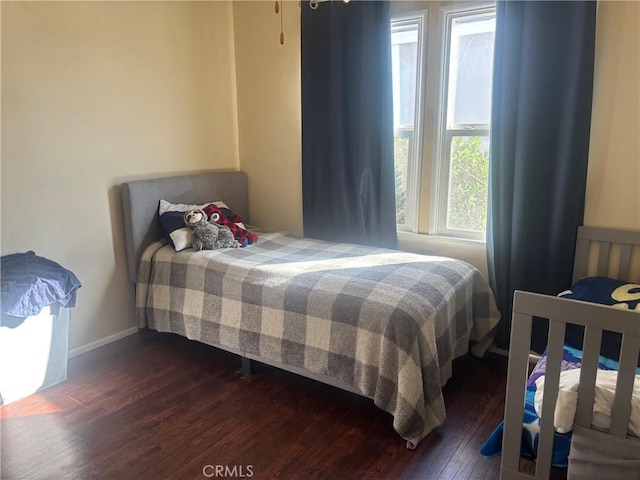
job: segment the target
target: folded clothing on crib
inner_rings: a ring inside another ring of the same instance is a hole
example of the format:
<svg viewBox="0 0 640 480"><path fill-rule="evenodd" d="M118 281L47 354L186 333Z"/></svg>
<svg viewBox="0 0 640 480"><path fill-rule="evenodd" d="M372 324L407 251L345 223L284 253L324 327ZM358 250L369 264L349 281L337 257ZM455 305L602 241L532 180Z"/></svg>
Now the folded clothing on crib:
<svg viewBox="0 0 640 480"><path fill-rule="evenodd" d="M562 371L560 375L558 396L554 414L554 425L556 432L565 433L572 431L576 411L581 368ZM598 369L596 378L592 424L595 428L609 429L618 373L616 370L604 370ZM629 430L633 435L640 437L640 375L636 375L632 397ZM535 380L536 388L534 405L536 414L541 417L545 376L543 375Z"/></svg>
<svg viewBox="0 0 640 480"><path fill-rule="evenodd" d="M537 458L538 438L540 427L540 421L539 414L536 410L536 397L539 389L542 393L543 379L538 385L538 380L545 377L547 358L546 351L537 363L528 379L525 395L525 402L523 416L523 432L521 446L521 457L533 459ZM553 467L567 467L572 433L569 429L565 434L557 430L554 434L552 461ZM500 423L488 437L481 449L481 454L487 458L493 458L501 454L504 422ZM582 364L582 351L564 344L562 355L561 374L581 368ZM598 361L598 369L605 371L617 371L619 365L617 361L601 356ZM640 375L640 368L636 373ZM569 423L573 425L573 418ZM638 387L638 381L634 386Z"/></svg>

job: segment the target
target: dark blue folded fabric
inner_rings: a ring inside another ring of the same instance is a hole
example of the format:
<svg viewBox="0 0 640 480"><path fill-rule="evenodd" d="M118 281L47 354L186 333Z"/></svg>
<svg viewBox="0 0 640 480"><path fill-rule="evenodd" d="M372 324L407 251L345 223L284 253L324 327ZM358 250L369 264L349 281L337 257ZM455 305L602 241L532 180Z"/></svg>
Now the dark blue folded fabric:
<svg viewBox="0 0 640 480"><path fill-rule="evenodd" d="M569 290L557 295L566 298L608 305L613 305L619 308L634 310L640 310L640 285L629 282L601 276L594 277L585 277L581 279Z"/></svg>
<svg viewBox="0 0 640 480"><path fill-rule="evenodd" d="M25 253L12 254L0 257L1 293L0 309L2 313L14 316L24 317L38 314L46 306L58 303L63 307L71 308L75 306L77 289L81 287L81 283L73 273L52 260L38 256L32 250Z"/></svg>
<svg viewBox="0 0 640 480"><path fill-rule="evenodd" d="M559 297L613 306L617 308L640 311L640 285L606 277L597 276L595 277L585 277L579 280L570 290L560 293ZM608 358L618 361L622 343L622 334L606 330L606 325L602 334L601 355ZM584 327L573 324L566 325L565 343L580 350L583 345ZM640 368L640 355L636 364Z"/></svg>

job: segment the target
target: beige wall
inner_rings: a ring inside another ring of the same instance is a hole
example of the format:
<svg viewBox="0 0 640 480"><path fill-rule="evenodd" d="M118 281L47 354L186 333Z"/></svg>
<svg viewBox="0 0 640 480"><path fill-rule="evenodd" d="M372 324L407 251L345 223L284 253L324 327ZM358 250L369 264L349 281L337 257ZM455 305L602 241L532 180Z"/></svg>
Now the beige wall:
<svg viewBox="0 0 640 480"><path fill-rule="evenodd" d="M133 289L126 274L118 184L130 179L215 168L241 168L249 173L251 221L264 227L302 232L301 169L300 40L299 8L294 0L284 4L285 46L279 46L280 19L273 11L273 2L162 2L64 3L1 2L2 42L1 254L31 249L73 270L83 282L77 308L72 312L71 349L78 348L133 328ZM639 74L640 40L638 34L640 4L633 2L600 2L598 14L597 50L592 137L585 224L640 229ZM460 247L426 246L408 238L406 247L417 251L436 252L466 259L486 271L485 251Z"/></svg>
<svg viewBox="0 0 640 480"><path fill-rule="evenodd" d="M298 231L302 230L301 184L299 58L299 12L289 2L285 3L285 30L287 45L283 48L278 45L279 22L271 2L236 2L234 7L241 166L249 172L252 217L262 225ZM640 212L639 91L639 16L640 2L605 1L598 4L596 64L591 148L586 201L585 225L640 229ZM399 239L401 248L412 251L454 256L469 261L486 274L487 268L485 250L476 246L470 248L458 243L426 242L411 235L402 234ZM424 8L425 2L394 3L394 10ZM287 218L282 219L282 204Z"/></svg>
<svg viewBox="0 0 640 480"><path fill-rule="evenodd" d="M251 222L264 228L302 233L301 139L300 66L300 9L295 1L285 1L282 8L284 23L285 45L279 43L280 17L274 13L274 2L256 1L233 2L238 103L238 122L241 168L248 173Z"/></svg>
<svg viewBox="0 0 640 480"><path fill-rule="evenodd" d="M134 327L133 285L126 279L119 183L129 179L216 168L235 168L239 166L231 4L223 2L41 2L2 2L2 164L2 215L1 254L30 250L57 261L77 274L83 284L71 317L70 349L78 348Z"/></svg>
<svg viewBox="0 0 640 480"><path fill-rule="evenodd" d="M584 224L592 226L632 229L640 230L640 3L636 1L625 2L607 1L598 3L595 77L589 165Z"/></svg>

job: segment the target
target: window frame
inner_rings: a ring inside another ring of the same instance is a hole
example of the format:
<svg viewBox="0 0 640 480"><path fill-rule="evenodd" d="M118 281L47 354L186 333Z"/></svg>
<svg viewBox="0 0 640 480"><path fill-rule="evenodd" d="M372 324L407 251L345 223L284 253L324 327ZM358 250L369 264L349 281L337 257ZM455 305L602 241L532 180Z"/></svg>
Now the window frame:
<svg viewBox="0 0 640 480"><path fill-rule="evenodd" d="M452 94L449 90L449 76L451 69L450 61L451 55L451 35L453 23L458 18L482 17L491 14L495 15L497 5L489 3L476 4L471 8L460 5L453 5L440 8L439 34L440 40L439 53L440 57L437 96L438 106L436 116L435 135L434 170L432 178L432 193L429 234L460 239L486 241L486 230L482 232L458 229L448 228L447 219L449 203L451 161L451 147L454 137L463 136L490 136L490 124L449 124L448 113L449 106L452 101Z"/></svg>
<svg viewBox="0 0 640 480"><path fill-rule="evenodd" d="M439 2L422 9L412 9L409 2L398 2L396 12L392 11L390 25L421 17L422 24L419 34L414 133L412 142L413 154L409 159L407 169L407 204L404 224L396 224L400 233L410 233L451 243L485 244L486 233L446 228L448 204L450 159L452 139L456 136L489 136L490 130L489 125L476 124L468 125L447 125L447 107L449 103L448 77L449 73L451 27L454 19L491 14L496 15L496 2L475 3L471 6L465 2L443 6Z"/></svg>
<svg viewBox="0 0 640 480"><path fill-rule="evenodd" d="M392 15L390 24L392 33L394 27L417 22L419 25L417 46L416 85L413 132L409 142L409 156L407 168L407 181L405 223L396 225L398 231L413 232L417 231L418 227L420 200L420 188L422 173L422 157L424 132L423 121L424 117L425 77L425 71L427 60L428 11L423 9ZM401 127L397 131L394 124L394 138L407 131Z"/></svg>

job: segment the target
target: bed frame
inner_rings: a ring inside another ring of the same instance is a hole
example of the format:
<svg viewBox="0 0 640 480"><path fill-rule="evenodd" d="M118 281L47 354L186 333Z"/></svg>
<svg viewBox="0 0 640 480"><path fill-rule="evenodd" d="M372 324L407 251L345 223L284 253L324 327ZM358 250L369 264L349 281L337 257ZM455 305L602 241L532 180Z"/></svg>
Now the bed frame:
<svg viewBox="0 0 640 480"><path fill-rule="evenodd" d="M635 371L640 349L640 313L601 305L521 291L515 291L505 409L504 432L501 461L501 480L535 479L548 479L551 471L552 446L554 430L553 420L561 368L562 352L566 323L583 325L585 329L582 366L572 446L569 458L568 479L580 478L579 472L585 467L576 463L572 473L572 458L577 434L600 446L596 450L613 452L626 451L635 452L640 467L640 439L627 436ZM601 275L638 283L638 270L640 266L640 232L611 230L586 227L579 227L573 275L574 282L586 275ZM519 470L525 391L528 374L532 320L534 316L549 319L548 353L535 476ZM592 429L591 422L597 364L603 328L623 335L619 370L610 428L608 432Z"/></svg>

